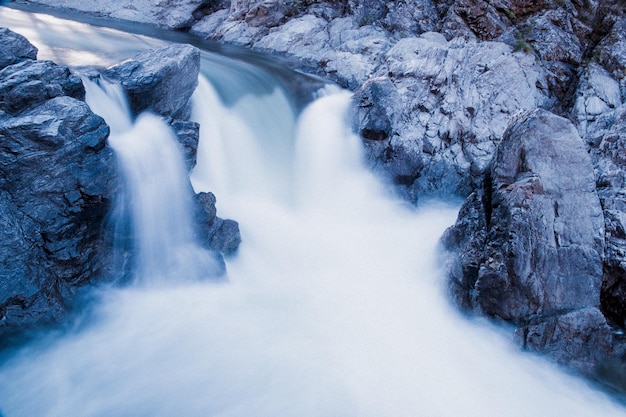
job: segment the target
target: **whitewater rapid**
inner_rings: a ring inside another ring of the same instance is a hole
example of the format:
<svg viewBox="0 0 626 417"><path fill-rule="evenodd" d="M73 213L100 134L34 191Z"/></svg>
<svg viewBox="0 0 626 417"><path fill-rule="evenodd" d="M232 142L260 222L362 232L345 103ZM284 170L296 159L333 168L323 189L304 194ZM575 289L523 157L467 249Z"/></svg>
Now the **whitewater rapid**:
<svg viewBox="0 0 626 417"><path fill-rule="evenodd" d="M93 311L66 332L41 334L38 339L2 359L0 363L0 411L4 417L180 417L525 417L626 416L625 409L581 380L568 376L540 358L519 352L508 340L506 331L461 317L448 302L438 240L445 228L454 222L458 205L433 201L412 209L394 196L387 186L363 166L360 139L350 131L350 93L338 90L320 91L320 97L299 114L286 94L265 71L247 65L228 77L242 76L239 83L221 79L207 65L194 98L193 118L202 125L197 165L191 177L195 191L215 191L219 215L239 221L243 241L237 254L227 260L228 279L216 283L195 269L193 279L180 279L180 269L161 267L164 255L145 258L135 270L137 285L99 290ZM178 160L170 131L157 116L144 116L121 125L110 140L140 141L141 146L158 146L159 153L143 148L138 154L152 166L156 157ZM148 230L147 244L163 245L165 253L190 243L171 232ZM158 195L176 196L182 186L179 168L167 172L173 181L159 181ZM139 178L129 203L144 206L136 200L150 177ZM145 206L166 211L184 195ZM262 90L247 94L239 90L246 82L267 84ZM87 91L94 110L102 99ZM154 223L168 225L173 216L168 214ZM205 255L184 251L199 260Z"/></svg>

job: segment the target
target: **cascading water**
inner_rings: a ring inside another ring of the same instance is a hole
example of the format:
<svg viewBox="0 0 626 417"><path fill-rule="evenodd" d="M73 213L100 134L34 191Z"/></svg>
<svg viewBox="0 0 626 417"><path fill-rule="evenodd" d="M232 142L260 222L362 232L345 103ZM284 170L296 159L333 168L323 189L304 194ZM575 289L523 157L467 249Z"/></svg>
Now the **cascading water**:
<svg viewBox="0 0 626 417"><path fill-rule="evenodd" d="M626 416L626 411L604 395L536 358L518 353L501 334L483 324L466 321L449 306L442 288L444 279L438 267L437 241L445 227L454 221L456 207L434 202L414 211L393 198L361 162L359 139L351 133L348 121L349 95L344 92L327 92L296 117L289 102L267 73L247 66L267 88L256 94L228 94L232 80L201 82L194 98L194 116L203 129L197 167L191 177L196 190L216 191L219 212L240 221L243 239L238 255L227 262L229 282L193 281L171 286L138 286L104 292L94 318L76 331L30 344L0 365L0 408L6 417L57 416L313 417L390 416L431 417ZM131 129L141 137L149 128L139 119ZM150 161L156 156L146 148L139 153ZM239 73L243 84L250 73ZM249 114L256 109L263 117Z"/></svg>
<svg viewBox="0 0 626 417"><path fill-rule="evenodd" d="M119 217L118 222L126 223L129 216L137 254L134 280L152 284L177 282L217 275L222 268L214 254L201 248L195 239L191 218L191 187L186 179L187 171L180 148L173 132L161 118L148 112L142 113L134 122L127 102L120 85L113 85L101 80L97 83L85 78L86 100L94 112L102 116L110 127L111 131L108 143L115 152L126 184L124 196L120 196L116 212Z"/></svg>

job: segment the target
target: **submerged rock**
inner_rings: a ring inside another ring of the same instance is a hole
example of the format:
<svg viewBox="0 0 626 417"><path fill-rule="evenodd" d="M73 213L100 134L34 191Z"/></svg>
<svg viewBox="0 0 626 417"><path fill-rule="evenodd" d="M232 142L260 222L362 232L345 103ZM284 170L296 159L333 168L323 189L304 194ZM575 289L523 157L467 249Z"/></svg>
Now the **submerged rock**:
<svg viewBox="0 0 626 417"><path fill-rule="evenodd" d="M543 110L536 110L519 115L507 129L482 187L468 198L455 225L446 232L442 242L453 254L450 269L452 293L461 305L468 309L514 323L522 346L552 355L556 360L587 373L592 371L600 359L611 353L611 331L599 310L603 271L602 262L604 251L604 220L599 198L595 189L595 180L592 162L577 131L569 121Z"/></svg>

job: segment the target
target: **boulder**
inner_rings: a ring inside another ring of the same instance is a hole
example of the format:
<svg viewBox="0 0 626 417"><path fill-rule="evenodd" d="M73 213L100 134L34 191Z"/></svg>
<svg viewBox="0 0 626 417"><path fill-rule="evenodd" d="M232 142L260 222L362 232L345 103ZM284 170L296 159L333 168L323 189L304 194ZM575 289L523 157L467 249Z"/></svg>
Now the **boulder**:
<svg viewBox="0 0 626 417"><path fill-rule="evenodd" d="M106 70L103 75L107 78L120 83L126 91L131 109L136 114L149 109L159 115L177 118L184 118L190 98L197 86L200 66L200 50L192 46L183 44L168 46L144 52Z"/></svg>
<svg viewBox="0 0 626 417"><path fill-rule="evenodd" d="M105 145L109 130L101 118L93 114L85 103L67 96L61 96L49 100L16 115L0 119L0 209L3 222L0 255L0 335L57 320L66 314L78 288L106 275L107 258L111 249L105 244L102 232L117 183L113 155Z"/></svg>
<svg viewBox="0 0 626 417"><path fill-rule="evenodd" d="M26 59L35 60L37 57L38 50L23 36L12 31L6 28L0 28L0 69L19 62Z"/></svg>
<svg viewBox="0 0 626 417"><path fill-rule="evenodd" d="M452 293L462 306L486 315L510 322L517 326L521 341L527 347L550 354L558 360L584 372L594 368L596 356L609 355L610 330L599 312L603 270L602 263L604 252L604 220L599 198L596 192L593 165L581 139L571 122L544 110L538 110L520 113L507 129L499 146L482 187L467 199L456 224L444 234L443 243L452 254L449 271ZM558 335L569 335L568 343L573 344L571 349L561 349ZM577 317L586 318L579 323Z"/></svg>

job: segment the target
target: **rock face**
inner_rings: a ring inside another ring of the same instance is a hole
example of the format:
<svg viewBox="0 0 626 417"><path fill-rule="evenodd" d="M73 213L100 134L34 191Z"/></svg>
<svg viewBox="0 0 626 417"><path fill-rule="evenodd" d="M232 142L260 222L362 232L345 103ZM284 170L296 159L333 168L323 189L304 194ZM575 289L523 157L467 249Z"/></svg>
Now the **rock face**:
<svg viewBox="0 0 626 417"><path fill-rule="evenodd" d="M590 373L601 356L607 356L611 350L611 332L599 309L603 273L602 264L604 249L604 220L599 198L596 192L593 165L582 140L571 122L544 110L535 110L518 116L504 134L482 188L476 191L467 201L455 226L448 230L443 239L447 248L455 254L451 269L452 291L459 304L480 313L514 323L522 344L531 349L550 353L559 361Z"/></svg>
<svg viewBox="0 0 626 417"><path fill-rule="evenodd" d="M84 101L85 92L81 79L68 69L47 61L36 61L36 49L21 36L6 30L0 30L0 133L0 322L0 339L42 324L58 322L67 315L80 289L104 280L119 279L120 270L115 269L132 255L114 247L114 233L108 221L114 199L122 186L117 176L115 158L106 141L110 130L103 119L93 113ZM125 77L122 84L131 96L135 94L133 107L136 112L147 110L164 114L181 141L190 170L194 166L199 126L191 121L173 118L184 116L197 82L200 52L188 45L152 51L109 69L106 73L110 78ZM241 240L237 222L216 217L215 196L204 193L196 197L198 236L208 248L224 254L235 252Z"/></svg>
<svg viewBox="0 0 626 417"><path fill-rule="evenodd" d="M0 72L0 209L2 221L0 247L0 337L16 329L57 320L65 314L77 288L106 275L104 266L109 253L102 230L117 185L113 155L105 145L109 130L102 118L94 115L83 101L84 91L79 78L71 74L68 69L49 62L34 61L36 50L13 32L2 31L0 46L2 57L13 54L12 45L17 45L22 56L16 54Z"/></svg>
<svg viewBox="0 0 626 417"><path fill-rule="evenodd" d="M506 44L491 42L478 43L461 40L449 42L441 34L425 33L419 37L402 39L386 53L384 62L373 78L367 81L355 94L357 128L364 139L372 165L380 168L405 189L410 199L415 200L426 194L467 195L482 179L482 174L492 158L497 144L513 114L520 110L534 109L549 103L545 74L532 57L521 52L515 53ZM382 132L376 124L385 125Z"/></svg>

